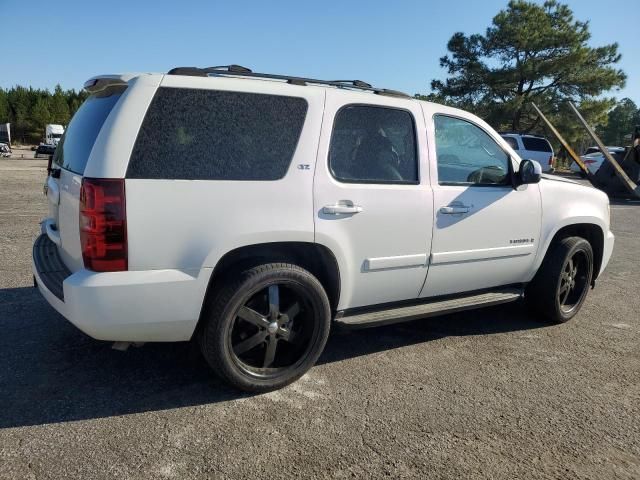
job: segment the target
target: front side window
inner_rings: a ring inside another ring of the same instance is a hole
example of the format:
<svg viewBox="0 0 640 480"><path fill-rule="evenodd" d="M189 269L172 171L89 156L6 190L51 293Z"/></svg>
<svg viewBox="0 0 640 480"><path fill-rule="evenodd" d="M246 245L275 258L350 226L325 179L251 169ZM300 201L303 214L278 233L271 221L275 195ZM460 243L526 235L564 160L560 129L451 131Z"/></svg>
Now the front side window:
<svg viewBox="0 0 640 480"><path fill-rule="evenodd" d="M434 119L435 125L436 148L439 184L486 185L504 185L509 183L509 157L500 147L491 136L471 122L458 118L442 115L436 115Z"/></svg>
<svg viewBox="0 0 640 480"><path fill-rule="evenodd" d="M413 116L408 112L403 110L374 106L350 105L343 108L337 113L332 134L329 158L329 166L334 177L340 181L350 183L381 183L418 184L418 161Z"/></svg>
<svg viewBox="0 0 640 480"><path fill-rule="evenodd" d="M303 126L307 110L307 102L304 98L240 92L160 87L147 112L134 147L128 167L127 178L150 179L219 180L277 180L284 177L292 160Z"/></svg>

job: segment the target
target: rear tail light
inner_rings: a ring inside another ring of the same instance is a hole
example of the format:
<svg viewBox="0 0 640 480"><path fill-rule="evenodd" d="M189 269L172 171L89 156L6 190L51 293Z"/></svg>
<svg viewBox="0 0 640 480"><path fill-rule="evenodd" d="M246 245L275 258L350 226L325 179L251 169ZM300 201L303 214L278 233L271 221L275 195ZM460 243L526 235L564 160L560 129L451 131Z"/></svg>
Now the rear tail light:
<svg viewBox="0 0 640 480"><path fill-rule="evenodd" d="M125 271L128 267L125 197L125 188L124 179L105 179L83 178L80 195L80 213L79 217L82 254L85 268L95 271Z"/></svg>
<svg viewBox="0 0 640 480"><path fill-rule="evenodd" d="M549 158L548 164L549 166L553 166L553 160L554 158L552 154Z"/></svg>
<svg viewBox="0 0 640 480"><path fill-rule="evenodd" d="M594 160L585 160L582 162L588 165L595 163L597 162Z"/></svg>

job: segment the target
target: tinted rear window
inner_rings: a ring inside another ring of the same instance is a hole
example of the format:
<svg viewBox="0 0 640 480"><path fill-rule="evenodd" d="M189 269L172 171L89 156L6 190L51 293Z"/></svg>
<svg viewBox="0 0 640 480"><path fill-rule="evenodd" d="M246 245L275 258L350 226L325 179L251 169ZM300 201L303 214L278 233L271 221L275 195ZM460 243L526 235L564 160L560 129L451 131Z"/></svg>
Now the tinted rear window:
<svg viewBox="0 0 640 480"><path fill-rule="evenodd" d="M340 181L355 183L404 183L413 184L418 183L418 165L413 116L407 111L384 107L360 105L351 105L343 108L336 114L329 157L332 174Z"/></svg>
<svg viewBox="0 0 640 480"><path fill-rule="evenodd" d="M524 145L525 150L533 151L548 152L552 152L552 149L549 143L546 139L540 138L526 137L522 137L523 147Z"/></svg>
<svg viewBox="0 0 640 480"><path fill-rule="evenodd" d="M501 137L507 142L512 149L517 150L519 149L517 141L515 138L506 136Z"/></svg>
<svg viewBox="0 0 640 480"><path fill-rule="evenodd" d="M130 160L127 174L127 178L207 180L276 180L284 177L294 154L302 129L307 109L307 103L303 98L225 91L169 88L159 88L145 117Z"/></svg>
<svg viewBox="0 0 640 480"><path fill-rule="evenodd" d="M84 173L85 167L96 139L107 117L118 100L127 87L113 87L88 97L75 114L56 149L53 161L61 167L81 175Z"/></svg>

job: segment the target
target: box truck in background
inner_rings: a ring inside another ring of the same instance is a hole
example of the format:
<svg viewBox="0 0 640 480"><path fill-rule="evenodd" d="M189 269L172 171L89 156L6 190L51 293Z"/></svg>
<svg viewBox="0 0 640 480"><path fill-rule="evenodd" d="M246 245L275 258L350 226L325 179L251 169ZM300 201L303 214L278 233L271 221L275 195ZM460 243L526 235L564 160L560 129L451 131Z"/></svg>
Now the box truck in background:
<svg viewBox="0 0 640 480"><path fill-rule="evenodd" d="M10 123L1 123L0 126L0 143L3 143L8 145L9 147L11 144Z"/></svg>
<svg viewBox="0 0 640 480"><path fill-rule="evenodd" d="M54 124L47 124L45 128L45 144L50 145L57 146L58 143L64 132L64 128L62 125Z"/></svg>

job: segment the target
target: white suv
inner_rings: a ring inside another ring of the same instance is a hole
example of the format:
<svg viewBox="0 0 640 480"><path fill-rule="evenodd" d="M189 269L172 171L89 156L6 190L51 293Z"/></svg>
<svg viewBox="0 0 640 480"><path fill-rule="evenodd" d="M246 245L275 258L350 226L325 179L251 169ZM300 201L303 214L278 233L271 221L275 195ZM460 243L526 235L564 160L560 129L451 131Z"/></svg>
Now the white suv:
<svg viewBox="0 0 640 480"><path fill-rule="evenodd" d="M526 134L508 133L502 133L501 135L513 150L517 152L522 159L529 159L534 160L540 163L544 172L550 172L554 170L553 161L554 163L554 156L553 149L550 143L546 138L538 136Z"/></svg>
<svg viewBox="0 0 640 480"><path fill-rule="evenodd" d="M524 299L551 321L565 321L574 316L610 257L615 239L609 229L609 201L603 192L558 178L542 177L537 162L521 160L505 140L481 119L467 112L411 98L397 92L372 88L363 82L332 82L255 73L239 67L174 69L168 74L105 75L93 78L84 85L90 95L74 117L57 149L46 185L50 211L32 251L36 285L51 305L80 329L95 339L130 342L199 340L205 357L218 374L236 387L262 392L294 381L314 364L324 347L332 323L353 327L371 326Z"/></svg>

